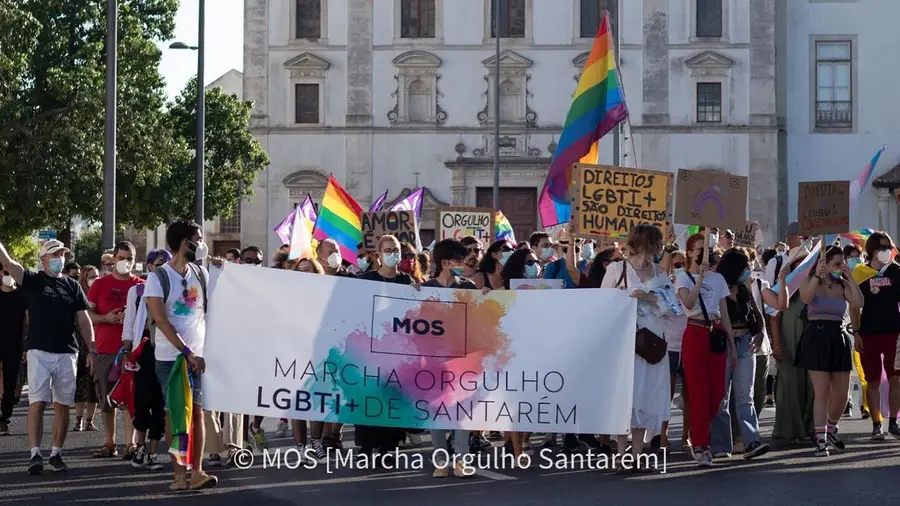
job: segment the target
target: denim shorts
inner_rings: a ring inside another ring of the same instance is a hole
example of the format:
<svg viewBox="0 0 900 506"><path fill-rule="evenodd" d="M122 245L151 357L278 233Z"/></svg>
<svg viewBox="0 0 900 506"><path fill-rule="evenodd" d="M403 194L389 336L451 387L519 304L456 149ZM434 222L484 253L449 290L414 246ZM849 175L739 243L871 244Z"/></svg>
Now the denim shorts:
<svg viewBox="0 0 900 506"><path fill-rule="evenodd" d="M174 365L174 361L156 361L156 374L162 390L164 404L168 410L167 398L169 378ZM202 400L201 375L189 370L189 375L191 379L192 387L192 396L193 404L199 407L203 405Z"/></svg>

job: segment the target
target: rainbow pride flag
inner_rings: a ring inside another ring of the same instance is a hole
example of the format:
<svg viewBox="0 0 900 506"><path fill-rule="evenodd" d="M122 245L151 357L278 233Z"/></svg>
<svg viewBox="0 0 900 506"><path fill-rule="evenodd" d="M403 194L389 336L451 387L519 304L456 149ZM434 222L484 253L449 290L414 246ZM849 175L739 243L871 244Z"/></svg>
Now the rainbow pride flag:
<svg viewBox="0 0 900 506"><path fill-rule="evenodd" d="M501 211L497 210L495 214L495 240L507 239L513 243L516 243L514 232L510 222Z"/></svg>
<svg viewBox="0 0 900 506"><path fill-rule="evenodd" d="M572 165L581 161L597 164L598 140L628 117L628 113L618 74L608 11L603 19L581 77L557 147L555 151L539 201L539 208L543 228L568 222L571 214L569 190L572 180Z"/></svg>
<svg viewBox="0 0 900 506"><path fill-rule="evenodd" d="M357 255L358 245L362 241L361 216L363 209L360 205L337 181L332 175L326 188L320 207L313 234L314 238L320 241L329 237L338 243L342 258L353 265L357 265Z"/></svg>
<svg viewBox="0 0 900 506"><path fill-rule="evenodd" d="M192 460L192 419L193 413L192 380L188 370L188 363L182 354L175 359L172 370L168 379L167 394L168 421L172 437L172 441L169 451L177 464L190 469Z"/></svg>

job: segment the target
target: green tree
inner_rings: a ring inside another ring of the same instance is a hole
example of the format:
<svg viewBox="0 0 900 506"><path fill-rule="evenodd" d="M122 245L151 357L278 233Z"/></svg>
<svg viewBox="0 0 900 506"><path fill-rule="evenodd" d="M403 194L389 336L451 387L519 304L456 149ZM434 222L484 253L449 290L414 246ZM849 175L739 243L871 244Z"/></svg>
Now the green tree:
<svg viewBox="0 0 900 506"><path fill-rule="evenodd" d="M32 236L28 235L9 239L3 244L12 257L25 267L32 269L36 267L38 263L39 244Z"/></svg>
<svg viewBox="0 0 900 506"><path fill-rule="evenodd" d="M99 268L100 260L102 253L101 237L102 233L100 228L96 227L92 227L82 232L77 241L73 252L74 256L74 260L83 266L88 265L92 265Z"/></svg>
<svg viewBox="0 0 900 506"><path fill-rule="evenodd" d="M249 122L252 106L235 95L225 93L218 87L206 91L205 106L205 200L204 213L207 219L217 216L230 217L236 205L243 199L252 195L252 186L258 175L269 164L269 158L258 142L249 132ZM178 141L194 147L196 142L196 75L187 84L167 113L167 123L175 132ZM165 192L172 207L169 211L172 216L194 216L196 162L192 160L177 169L166 183L170 190Z"/></svg>

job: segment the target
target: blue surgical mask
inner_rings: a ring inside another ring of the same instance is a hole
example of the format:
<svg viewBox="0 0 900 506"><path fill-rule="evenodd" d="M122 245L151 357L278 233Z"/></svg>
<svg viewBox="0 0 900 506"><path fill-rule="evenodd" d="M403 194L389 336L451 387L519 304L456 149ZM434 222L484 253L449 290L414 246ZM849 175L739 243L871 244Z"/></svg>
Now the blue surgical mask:
<svg viewBox="0 0 900 506"><path fill-rule="evenodd" d="M61 273L63 269L64 265L64 259L60 257L52 257L49 262L49 274L55 276Z"/></svg>
<svg viewBox="0 0 900 506"><path fill-rule="evenodd" d="M456 266L451 268L452 273L456 276L458 277L463 275L465 270L465 266Z"/></svg>
<svg viewBox="0 0 900 506"><path fill-rule="evenodd" d="M505 251L501 253L500 264L504 266L505 266L508 261L513 254L515 252L511 251Z"/></svg>
<svg viewBox="0 0 900 506"><path fill-rule="evenodd" d="M746 268L741 275L739 279L739 283L743 283L747 282L750 278L751 274L750 268Z"/></svg>
<svg viewBox="0 0 900 506"><path fill-rule="evenodd" d="M525 275L527 279L537 279L540 274L540 266L537 264L530 264L525 266Z"/></svg>
<svg viewBox="0 0 900 506"><path fill-rule="evenodd" d="M857 257L853 257L853 258L848 259L847 263L851 271L857 267L861 262L861 259Z"/></svg>
<svg viewBox="0 0 900 506"><path fill-rule="evenodd" d="M652 260L653 263L658 264L661 262L663 255L660 253L658 253L653 255Z"/></svg>
<svg viewBox="0 0 900 506"><path fill-rule="evenodd" d="M594 255L594 246L590 243L586 243L582 248L581 255L583 259L587 260L591 260Z"/></svg>
<svg viewBox="0 0 900 506"><path fill-rule="evenodd" d="M383 255L383 263L386 267L391 268L395 268L400 262L402 256L398 253L392 253Z"/></svg>
<svg viewBox="0 0 900 506"><path fill-rule="evenodd" d="M358 258L358 267L361 271L365 271L369 268L370 263L367 258L363 257L359 257L361 258Z"/></svg>
<svg viewBox="0 0 900 506"><path fill-rule="evenodd" d="M718 245L719 237L717 233L713 233L709 234L709 239L710 247L714 248Z"/></svg>
<svg viewBox="0 0 900 506"><path fill-rule="evenodd" d="M551 259L554 255L555 251L551 248L543 248L541 251L541 259L546 261Z"/></svg>

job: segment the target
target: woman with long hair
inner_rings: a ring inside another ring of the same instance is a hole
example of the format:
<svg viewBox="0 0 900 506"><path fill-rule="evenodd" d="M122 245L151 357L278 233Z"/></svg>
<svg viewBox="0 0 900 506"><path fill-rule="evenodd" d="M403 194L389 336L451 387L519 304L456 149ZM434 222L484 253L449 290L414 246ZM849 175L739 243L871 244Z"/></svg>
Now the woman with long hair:
<svg viewBox="0 0 900 506"><path fill-rule="evenodd" d="M472 279L478 289L493 289L503 286L504 280L502 274L503 267L511 257L515 251L515 245L506 239L501 239L491 244L488 248L480 262Z"/></svg>
<svg viewBox="0 0 900 506"><path fill-rule="evenodd" d="M78 335L79 350L76 377L75 412L75 420L73 432L82 431L98 431L94 421L94 414L99 401L92 376L87 368L86 361L89 351L83 339ZM91 265L87 265L82 268L79 283L85 294L89 292L91 286L100 276L99 270ZM78 326L75 331L78 332Z"/></svg>
<svg viewBox="0 0 900 506"><path fill-rule="evenodd" d="M690 448L689 434L690 430L689 396L684 386L686 382L684 372L681 355L683 333L687 325L687 317L683 315L669 315L665 321L665 335L667 342L670 378L670 398L674 400L677 378L681 378L682 386L682 393L681 402L683 414L682 447L685 449ZM677 276L684 272L686 261L684 252L674 245L670 245L665 248L659 265L666 272L674 284ZM659 440L659 447L669 449L668 433L669 422L665 421Z"/></svg>
<svg viewBox="0 0 900 506"><path fill-rule="evenodd" d="M616 288L626 290L637 302L637 324L639 329L645 329L664 339L664 317L670 313L670 307L661 295L653 292L671 287L671 281L652 259L663 251L663 234L657 226L642 224L631 229L626 244L628 255L627 260L609 264L600 288ZM652 364L636 353L634 357L634 382L631 418L632 453L636 462L640 463L638 456L642 454L645 438L648 434L654 436L660 433L670 414L669 361L664 359ZM617 436L617 452L620 457L624 455L627 447L627 434L621 434ZM651 472L655 469L635 467L634 471ZM622 467L619 472L630 472L634 469ZM632 334L624 337L633 341L636 337Z"/></svg>
<svg viewBox="0 0 900 506"><path fill-rule="evenodd" d="M730 359L733 366L737 359L733 334L727 308L726 299L730 292L726 281L719 273L709 271L709 266L703 263L705 255L711 255L711 249L705 248L706 237L702 234L693 234L686 243L686 270L675 279L679 298L685 310L688 321L683 335L681 357L685 373L688 394L691 425L690 435L695 460L702 466L711 466L713 457L710 448L710 429L713 418L718 414L720 403L725 395L726 361ZM723 331L726 343L722 343ZM714 330L717 336L713 340Z"/></svg>
<svg viewBox="0 0 900 506"><path fill-rule="evenodd" d="M828 456L830 448L841 453L846 447L838 433L838 423L845 410L849 395L853 345L850 337L844 329L844 318L848 311L857 312L863 307L864 297L854 279L840 247L832 246L826 250L824 260L817 259L814 272L800 282L800 299L807 305L808 323L802 334L796 360L798 366L807 370L814 389L815 456Z"/></svg>
<svg viewBox="0 0 900 506"><path fill-rule="evenodd" d="M425 276L420 266L417 253L414 247L410 244L406 242L401 242L401 262L397 267L399 271L408 274L416 284L422 284L425 280Z"/></svg>

